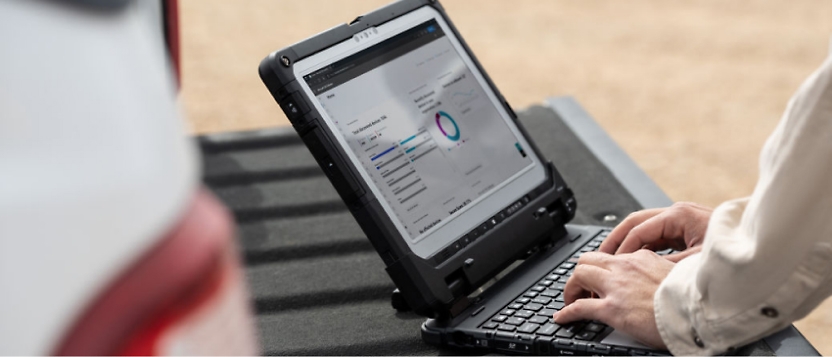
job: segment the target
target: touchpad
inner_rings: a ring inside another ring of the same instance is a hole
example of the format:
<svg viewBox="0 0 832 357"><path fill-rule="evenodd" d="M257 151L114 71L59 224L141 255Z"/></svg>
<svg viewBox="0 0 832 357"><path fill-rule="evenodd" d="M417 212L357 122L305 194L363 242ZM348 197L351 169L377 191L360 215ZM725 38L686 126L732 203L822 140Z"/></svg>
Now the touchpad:
<svg viewBox="0 0 832 357"><path fill-rule="evenodd" d="M631 337L625 334L618 331L619 330L615 330L602 340L601 343L610 345L615 346L621 346L635 348L646 349L651 350L652 348L638 342Z"/></svg>

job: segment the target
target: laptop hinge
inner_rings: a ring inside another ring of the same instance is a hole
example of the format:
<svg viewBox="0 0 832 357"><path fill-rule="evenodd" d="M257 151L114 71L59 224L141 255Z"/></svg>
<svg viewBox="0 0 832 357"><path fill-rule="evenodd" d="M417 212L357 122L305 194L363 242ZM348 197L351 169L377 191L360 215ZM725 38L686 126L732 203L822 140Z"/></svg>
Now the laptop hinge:
<svg viewBox="0 0 832 357"><path fill-rule="evenodd" d="M471 304L471 300L466 296L462 296L454 301L450 308L449 312L451 315L451 317L456 317L466 309Z"/></svg>

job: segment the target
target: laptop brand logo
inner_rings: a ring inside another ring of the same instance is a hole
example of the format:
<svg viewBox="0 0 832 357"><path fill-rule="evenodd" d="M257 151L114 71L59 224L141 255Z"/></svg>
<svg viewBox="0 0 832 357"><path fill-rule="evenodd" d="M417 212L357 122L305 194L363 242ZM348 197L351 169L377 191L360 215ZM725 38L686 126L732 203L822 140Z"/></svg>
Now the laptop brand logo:
<svg viewBox="0 0 832 357"><path fill-rule="evenodd" d="M366 30L356 34L353 36L353 40L357 43L375 36L378 34L378 30L374 27L373 27Z"/></svg>

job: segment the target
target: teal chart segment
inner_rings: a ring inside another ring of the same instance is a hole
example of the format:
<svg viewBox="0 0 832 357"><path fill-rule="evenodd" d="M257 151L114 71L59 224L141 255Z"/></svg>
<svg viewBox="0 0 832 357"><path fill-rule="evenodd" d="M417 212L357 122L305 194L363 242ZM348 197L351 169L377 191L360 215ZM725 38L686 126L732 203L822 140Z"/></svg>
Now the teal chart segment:
<svg viewBox="0 0 832 357"><path fill-rule="evenodd" d="M461 133L457 124L453 118L450 115L443 111L437 112L435 117L436 119L436 123L442 134L446 136L450 140L455 142L459 140L461 136ZM454 127L454 134L452 135L448 134L448 133L442 125L441 117L447 118Z"/></svg>

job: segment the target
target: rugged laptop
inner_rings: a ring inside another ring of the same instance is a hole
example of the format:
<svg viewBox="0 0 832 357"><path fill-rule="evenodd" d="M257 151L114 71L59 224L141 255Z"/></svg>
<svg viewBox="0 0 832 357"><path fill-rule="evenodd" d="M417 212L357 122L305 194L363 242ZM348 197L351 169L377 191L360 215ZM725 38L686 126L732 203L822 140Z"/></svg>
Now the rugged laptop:
<svg viewBox="0 0 832 357"><path fill-rule="evenodd" d="M260 76L381 257L403 300L417 313L430 318L422 326L423 340L432 344L534 354L659 354L602 324L590 321L561 326L552 322L552 314L563 306L562 289L581 253L597 248L607 232L605 228L565 225L574 215L577 201L553 165L545 160L525 133L516 116L470 51L437 1L428 0L402 0L267 56L259 65Z"/></svg>

